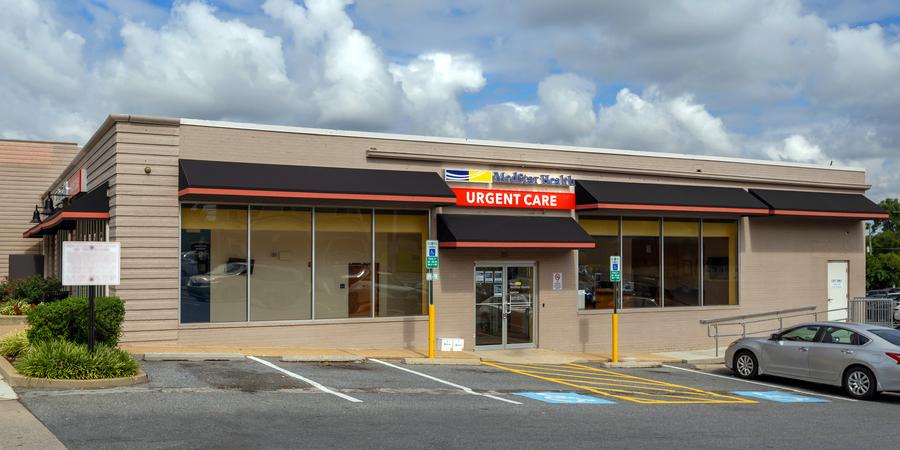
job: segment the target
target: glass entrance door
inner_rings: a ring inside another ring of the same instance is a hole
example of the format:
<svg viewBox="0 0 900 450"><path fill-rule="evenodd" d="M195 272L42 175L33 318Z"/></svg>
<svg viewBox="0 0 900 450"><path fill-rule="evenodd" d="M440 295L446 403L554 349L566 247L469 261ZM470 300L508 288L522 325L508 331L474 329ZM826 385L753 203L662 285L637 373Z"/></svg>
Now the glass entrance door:
<svg viewBox="0 0 900 450"><path fill-rule="evenodd" d="M494 265L477 265L475 269L475 306L476 348L513 348L534 346L534 313L535 269L534 264L496 264Z"/></svg>

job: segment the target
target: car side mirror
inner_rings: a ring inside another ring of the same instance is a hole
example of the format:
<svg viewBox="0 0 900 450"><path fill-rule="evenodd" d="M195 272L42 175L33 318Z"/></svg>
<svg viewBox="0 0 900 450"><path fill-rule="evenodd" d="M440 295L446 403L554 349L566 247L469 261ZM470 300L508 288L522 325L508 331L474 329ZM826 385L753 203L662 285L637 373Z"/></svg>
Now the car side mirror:
<svg viewBox="0 0 900 450"><path fill-rule="evenodd" d="M769 339L773 341L780 341L781 339L781 335L778 333L775 333L771 334Z"/></svg>

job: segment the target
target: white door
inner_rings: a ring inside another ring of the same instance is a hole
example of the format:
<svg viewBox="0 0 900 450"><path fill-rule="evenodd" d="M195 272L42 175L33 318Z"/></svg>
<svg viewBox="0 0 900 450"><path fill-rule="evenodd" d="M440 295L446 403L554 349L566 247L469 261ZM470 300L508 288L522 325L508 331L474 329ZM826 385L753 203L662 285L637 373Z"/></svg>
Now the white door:
<svg viewBox="0 0 900 450"><path fill-rule="evenodd" d="M849 291L848 287L849 275L849 261L829 261L827 270L828 280L827 279L828 286L827 290L828 296L828 300L827 307L829 311L828 316L828 321L837 320L845 320L847 317L847 310L849 299Z"/></svg>

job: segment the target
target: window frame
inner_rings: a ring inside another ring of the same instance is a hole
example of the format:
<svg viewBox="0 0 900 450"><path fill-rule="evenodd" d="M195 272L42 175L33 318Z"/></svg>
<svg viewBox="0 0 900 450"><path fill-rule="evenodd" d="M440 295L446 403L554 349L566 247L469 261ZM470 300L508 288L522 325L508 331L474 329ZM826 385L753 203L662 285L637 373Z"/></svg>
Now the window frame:
<svg viewBox="0 0 900 450"><path fill-rule="evenodd" d="M660 279L659 286L660 306L656 308L619 308L620 311L661 310L667 309L678 310L708 308L736 308L741 306L741 236L745 221L741 217L732 219L693 217L609 215L577 214L576 219L580 224L582 220L617 220L619 227L618 241L619 245L619 257L623 254L624 237L623 232L625 219L638 220L659 220L659 237ZM698 242L699 250L698 272L699 282L699 305L681 306L665 306L665 245L664 224L667 219L673 221L694 220L698 221L699 231ZM704 231L705 222L718 223L735 223L735 280L736 302L732 304L726 304L706 305L704 292L704 264L705 260ZM622 301L622 290L620 282L614 296L620 306ZM612 311L612 309L588 309L575 309L579 313L595 311ZM575 273L579 273L579 260L577 257Z"/></svg>
<svg viewBox="0 0 900 450"><path fill-rule="evenodd" d="M180 255L182 235L182 210L187 205L237 206L246 208L247 220L246 246L247 250L246 261L250 261L252 252L251 225L250 215L252 207L289 207L310 209L311 215L311 279L312 287L310 295L311 305L311 319L259 320L251 320L249 315L250 301L250 276L247 277L246 301L247 305L246 319L242 321L216 322L182 322L182 288L178 288L178 328L207 328L221 326L250 325L259 326L289 324L329 323L334 321L353 322L369 322L416 319L420 320L427 318L427 314L422 315L378 317L374 313L374 303L372 307L372 312L368 317L315 319L315 293L316 271L315 257L316 247L316 210L353 210L368 211L371 217L370 233L371 245L371 253L373 265L376 253L375 244L375 216L378 211L414 211L423 212L427 219L426 239L433 239L434 208L423 207L395 206L364 206L316 204L223 202L217 201L178 201L178 247ZM424 283L425 298L431 298L430 283ZM375 283L371 282L370 302L374 302ZM179 255L178 272L180 281L182 265L181 257Z"/></svg>

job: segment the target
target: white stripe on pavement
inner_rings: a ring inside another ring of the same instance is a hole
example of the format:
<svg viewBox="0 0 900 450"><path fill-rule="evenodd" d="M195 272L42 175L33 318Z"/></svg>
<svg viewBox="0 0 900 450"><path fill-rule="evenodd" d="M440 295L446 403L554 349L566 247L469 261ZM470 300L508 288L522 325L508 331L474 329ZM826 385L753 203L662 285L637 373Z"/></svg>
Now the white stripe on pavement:
<svg viewBox="0 0 900 450"><path fill-rule="evenodd" d="M322 391L339 397L352 402L361 402L363 401L353 397L336 391L325 386L317 382L282 368L268 361L252 356L247 356L247 358L265 365L277 370L291 377L302 381Z"/></svg>
<svg viewBox="0 0 900 450"><path fill-rule="evenodd" d="M858 401L856 400L848 398L823 394L782 386L743 379L735 377L721 375L690 369L674 366L664 364L663 367L701 374L709 376L748 383L778 389L791 391L804 394L841 400L852 402Z"/></svg>
<svg viewBox="0 0 900 450"><path fill-rule="evenodd" d="M416 371L393 364L373 358L369 358L369 360L378 363L403 371L410 373L450 386L461 390L472 395L481 396L517 405L521 405L522 403L512 400L488 394L476 392L470 388L447 381L421 372Z"/></svg>

